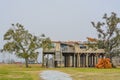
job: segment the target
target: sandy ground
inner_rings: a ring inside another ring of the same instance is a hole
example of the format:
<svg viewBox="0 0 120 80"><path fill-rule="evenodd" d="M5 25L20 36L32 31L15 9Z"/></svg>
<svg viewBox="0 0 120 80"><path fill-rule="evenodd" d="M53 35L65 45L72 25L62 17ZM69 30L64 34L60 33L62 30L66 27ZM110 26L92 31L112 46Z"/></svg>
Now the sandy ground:
<svg viewBox="0 0 120 80"><path fill-rule="evenodd" d="M47 71L43 71L40 73L40 77L44 80L72 80L72 79L69 74L64 73L59 71L49 70L45 70Z"/></svg>

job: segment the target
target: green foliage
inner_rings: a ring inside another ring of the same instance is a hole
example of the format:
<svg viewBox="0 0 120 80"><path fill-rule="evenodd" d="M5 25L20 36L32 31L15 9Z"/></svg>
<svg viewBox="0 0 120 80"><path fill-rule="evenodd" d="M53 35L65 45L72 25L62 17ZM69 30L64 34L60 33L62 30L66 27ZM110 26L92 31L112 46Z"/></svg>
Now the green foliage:
<svg viewBox="0 0 120 80"><path fill-rule="evenodd" d="M45 48L49 49L52 48L52 44L50 38L42 38L42 42L41 46L43 49L47 49Z"/></svg>
<svg viewBox="0 0 120 80"><path fill-rule="evenodd" d="M26 67L28 67L28 59L37 59L38 53L39 55L38 49L41 48L45 48L49 47L50 43L51 45L51 41L48 37L47 39L43 33L42 36L38 37L34 35L32 35L32 34L27 31L29 30L25 30L24 26L20 25L22 24L17 23L16 25L14 24L12 24L13 28L10 28L4 35L4 40L7 41L4 45L2 51L5 51L11 53L15 53L18 57L23 58L24 58L26 63Z"/></svg>
<svg viewBox="0 0 120 80"><path fill-rule="evenodd" d="M101 48L105 50L107 54L108 53L112 53L112 52L115 48L119 46L120 42L120 28L119 30L120 26L119 28L120 23L119 25L120 21L120 18L118 17L117 17L116 13L112 12L111 15L111 16L106 15L108 14L104 14L103 18L104 22L97 22L95 25L95 22L91 22L94 28L97 30L98 34L98 38L97 45L98 43L98 48Z"/></svg>

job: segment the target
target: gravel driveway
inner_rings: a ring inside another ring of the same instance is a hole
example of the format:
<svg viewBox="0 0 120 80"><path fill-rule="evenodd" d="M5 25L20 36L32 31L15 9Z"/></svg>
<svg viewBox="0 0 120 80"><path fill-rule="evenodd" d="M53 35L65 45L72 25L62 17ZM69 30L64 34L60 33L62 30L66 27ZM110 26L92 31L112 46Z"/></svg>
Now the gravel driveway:
<svg viewBox="0 0 120 80"><path fill-rule="evenodd" d="M72 80L72 79L69 74L64 73L59 71L49 70L45 70L47 71L43 71L40 73L40 77L44 80Z"/></svg>

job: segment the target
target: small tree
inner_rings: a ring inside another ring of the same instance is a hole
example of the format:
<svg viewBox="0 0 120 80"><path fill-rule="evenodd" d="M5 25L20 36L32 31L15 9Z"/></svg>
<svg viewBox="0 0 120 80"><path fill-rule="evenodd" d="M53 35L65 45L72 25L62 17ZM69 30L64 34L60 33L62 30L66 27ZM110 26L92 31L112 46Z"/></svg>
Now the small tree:
<svg viewBox="0 0 120 80"><path fill-rule="evenodd" d="M112 12L111 15L111 16L106 15L108 14L104 14L103 18L104 22L97 22L95 25L95 22L92 22L93 27L97 30L98 34L98 41L97 42L98 48L100 48L104 49L106 53L106 57L112 58L110 57L110 53L112 53L115 48L116 50L116 47L119 47L120 41L120 28L119 30L120 27L118 27L120 22L120 18L118 17L117 17L116 13Z"/></svg>
<svg viewBox="0 0 120 80"><path fill-rule="evenodd" d="M41 48L42 48L42 37L39 37L35 36L28 32L28 30L25 30L25 29L22 25L17 23L16 25L14 24L12 24L13 28L9 29L5 34L4 36L4 40L8 41L4 44L2 51L5 51L11 53L11 52L14 53L19 57L25 59L25 63L27 68L28 66L28 60L31 58L37 59L38 53L38 49ZM47 41L46 44L49 44ZM44 38L45 40L48 38Z"/></svg>

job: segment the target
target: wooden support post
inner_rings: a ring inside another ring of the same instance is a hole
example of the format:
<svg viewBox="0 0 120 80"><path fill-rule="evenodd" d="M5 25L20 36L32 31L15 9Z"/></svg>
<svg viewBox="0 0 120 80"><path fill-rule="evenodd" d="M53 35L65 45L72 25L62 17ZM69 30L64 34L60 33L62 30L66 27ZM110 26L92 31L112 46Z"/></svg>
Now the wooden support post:
<svg viewBox="0 0 120 80"><path fill-rule="evenodd" d="M54 55L55 54L52 54L53 58L53 67L55 67L55 66L54 63L55 65Z"/></svg>
<svg viewBox="0 0 120 80"><path fill-rule="evenodd" d="M54 65L56 68L56 51L54 54Z"/></svg>
<svg viewBox="0 0 120 80"><path fill-rule="evenodd" d="M85 67L88 67L88 52L86 55L86 63Z"/></svg>
<svg viewBox="0 0 120 80"><path fill-rule="evenodd" d="M95 65L96 59L95 58L95 54L93 57L93 68Z"/></svg>
<svg viewBox="0 0 120 80"><path fill-rule="evenodd" d="M96 56L96 65L98 62L98 53Z"/></svg>
<svg viewBox="0 0 120 80"><path fill-rule="evenodd" d="M67 63L68 61L67 67L70 67L70 55L68 53L67 59Z"/></svg>
<svg viewBox="0 0 120 80"><path fill-rule="evenodd" d="M79 67L80 63L80 57L78 52L77 54L77 67Z"/></svg>
<svg viewBox="0 0 120 80"><path fill-rule="evenodd" d="M66 67L66 55L64 55L64 67Z"/></svg>
<svg viewBox="0 0 120 80"><path fill-rule="evenodd" d="M71 54L69 55L70 61L70 66L68 67L72 67L72 60L71 56L72 58Z"/></svg>
<svg viewBox="0 0 120 80"><path fill-rule="evenodd" d="M95 54L95 60L94 61L95 65L94 66L98 63L96 62L97 60L97 56Z"/></svg>
<svg viewBox="0 0 120 80"><path fill-rule="evenodd" d="M92 61L93 59L92 63L93 61L92 66L93 68L94 64L94 56L92 56Z"/></svg>
<svg viewBox="0 0 120 80"><path fill-rule="evenodd" d="M77 54L77 68L79 63L78 56L78 52Z"/></svg>
<svg viewBox="0 0 120 80"><path fill-rule="evenodd" d="M49 66L49 54L47 54L47 58L46 65L47 69Z"/></svg>
<svg viewBox="0 0 120 80"><path fill-rule="evenodd" d="M74 54L74 66L75 68L76 61L75 56L75 52Z"/></svg>
<svg viewBox="0 0 120 80"><path fill-rule="evenodd" d="M72 56L72 67L74 67L74 53Z"/></svg>
<svg viewBox="0 0 120 80"><path fill-rule="evenodd" d="M42 67L44 67L44 52L42 55Z"/></svg>
<svg viewBox="0 0 120 80"><path fill-rule="evenodd" d="M79 54L79 68L80 66L80 52Z"/></svg>
<svg viewBox="0 0 120 80"><path fill-rule="evenodd" d="M60 52L60 67L62 67L62 52Z"/></svg>

